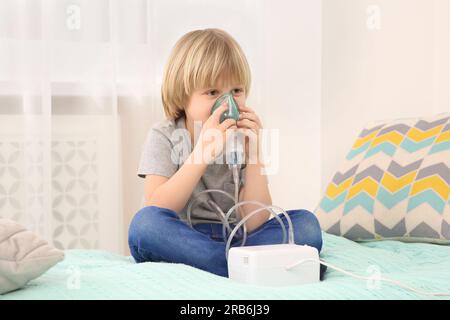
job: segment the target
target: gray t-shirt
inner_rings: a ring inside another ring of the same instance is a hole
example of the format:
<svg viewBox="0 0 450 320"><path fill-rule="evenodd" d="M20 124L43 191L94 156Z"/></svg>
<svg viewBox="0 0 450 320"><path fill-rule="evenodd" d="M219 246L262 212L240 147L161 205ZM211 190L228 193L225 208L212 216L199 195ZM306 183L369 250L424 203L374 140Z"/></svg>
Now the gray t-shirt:
<svg viewBox="0 0 450 320"><path fill-rule="evenodd" d="M139 177L144 178L148 174L161 175L169 178L182 166L186 159L192 151L191 141L190 136L185 124L185 117L183 116L176 120L167 119L154 125L148 132L143 148L137 173ZM235 187L232 172L224 161L221 163L212 163L208 165L206 170L196 186L190 198L183 209L178 214L182 220L187 221L187 209L190 201L194 198L198 198L191 211L191 220L193 224L198 223L222 223L215 208L206 201L209 199L214 201L222 210L226 214L229 209L234 205L234 201L223 194L217 192L207 193L197 196L198 193L207 189L220 189L227 192L234 197ZM245 163L240 170L240 188L245 182ZM230 222L236 221L236 215L234 211L230 218Z"/></svg>

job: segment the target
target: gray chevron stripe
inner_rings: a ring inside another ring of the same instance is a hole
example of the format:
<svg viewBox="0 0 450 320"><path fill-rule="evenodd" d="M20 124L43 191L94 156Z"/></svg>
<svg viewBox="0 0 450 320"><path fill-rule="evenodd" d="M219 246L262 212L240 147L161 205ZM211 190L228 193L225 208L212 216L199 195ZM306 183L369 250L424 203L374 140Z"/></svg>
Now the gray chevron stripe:
<svg viewBox="0 0 450 320"><path fill-rule="evenodd" d="M377 220L375 220L375 232L383 237L401 237L405 235L406 233L406 226L405 219L403 219L392 228L389 228L384 225Z"/></svg>
<svg viewBox="0 0 450 320"><path fill-rule="evenodd" d="M435 239L440 237L439 233L427 224L424 222L422 222L415 228L410 232L410 236L412 237L431 238Z"/></svg>
<svg viewBox="0 0 450 320"><path fill-rule="evenodd" d="M419 179L437 174L446 181L447 184L450 185L450 169L443 163L438 163L428 167L422 168L418 173L416 180L420 180Z"/></svg>
<svg viewBox="0 0 450 320"><path fill-rule="evenodd" d="M343 236L352 240L365 239L374 239L375 235L370 232L358 224L356 224L345 234Z"/></svg>
<svg viewBox="0 0 450 320"><path fill-rule="evenodd" d="M342 182L346 180L350 177L354 175L359 165L359 164L353 167L346 172L344 173L337 172L334 176L332 180L334 184L335 183L337 185L341 184Z"/></svg>
<svg viewBox="0 0 450 320"><path fill-rule="evenodd" d="M340 225L340 221L338 221L338 222L329 228L327 229L327 233L338 235L341 235Z"/></svg>
<svg viewBox="0 0 450 320"><path fill-rule="evenodd" d="M417 161L407 165L403 167L401 165L394 161L391 162L387 170L388 172L393 174L394 176L398 178L403 176L406 174L410 173L410 172L418 169L423 161L423 159L421 159Z"/></svg>
<svg viewBox="0 0 450 320"><path fill-rule="evenodd" d="M420 129L423 131L428 130L435 127L443 124L447 122L450 118L450 117L444 117L446 118L439 119L435 121L431 122L428 122L424 120L420 120L416 123L415 127Z"/></svg>
<svg viewBox="0 0 450 320"><path fill-rule="evenodd" d="M377 130L383 127L386 124L383 124L379 125L369 129L364 128L362 132L361 132L359 136L360 138L364 137Z"/></svg>
<svg viewBox="0 0 450 320"><path fill-rule="evenodd" d="M443 132L450 131L450 123L448 123L444 128L442 131Z"/></svg>
<svg viewBox="0 0 450 320"><path fill-rule="evenodd" d="M353 183L353 185L367 177L371 177L375 180L379 182L381 179L383 175L383 170L382 170L378 167L375 165L373 165L368 168L357 174Z"/></svg>
<svg viewBox="0 0 450 320"><path fill-rule="evenodd" d="M441 233L443 237L449 240L450 240L450 224L448 224L444 219L442 222L441 229Z"/></svg>
<svg viewBox="0 0 450 320"><path fill-rule="evenodd" d="M404 136L409 130L410 128L411 127L405 124L394 124L396 125L389 126L385 128L384 128L379 132L378 136L388 133L392 131L397 131L403 134Z"/></svg>

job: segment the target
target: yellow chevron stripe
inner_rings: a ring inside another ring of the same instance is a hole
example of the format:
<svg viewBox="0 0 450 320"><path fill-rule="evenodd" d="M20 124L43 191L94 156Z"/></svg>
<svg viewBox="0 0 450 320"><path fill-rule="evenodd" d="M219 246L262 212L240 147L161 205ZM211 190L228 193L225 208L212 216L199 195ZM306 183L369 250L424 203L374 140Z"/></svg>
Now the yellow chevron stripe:
<svg viewBox="0 0 450 320"><path fill-rule="evenodd" d="M396 192L406 186L412 183L417 173L417 171L413 171L403 176L404 177L397 178L393 175L386 171L381 181L381 185L383 186L391 192Z"/></svg>
<svg viewBox="0 0 450 320"><path fill-rule="evenodd" d="M445 132L438 136L438 137L435 141L434 143L438 143L443 142L449 140L450 140L450 131L446 131L448 132Z"/></svg>
<svg viewBox="0 0 450 320"><path fill-rule="evenodd" d="M418 181L413 184L410 195L414 195L426 189L432 188L430 189L432 189L436 192L445 200L447 200L450 193L450 188L444 180L440 177L436 175L431 176Z"/></svg>
<svg viewBox="0 0 450 320"><path fill-rule="evenodd" d="M442 130L443 126L444 125L440 125L440 126L435 127L427 131L422 131L419 129L415 128L411 128L407 134L407 136L416 142L419 142L429 138L436 135Z"/></svg>
<svg viewBox="0 0 450 320"><path fill-rule="evenodd" d="M357 139L352 147L352 149L356 149L360 147L366 143L367 142L371 140L378 134L379 130L377 130L373 132L365 137Z"/></svg>
<svg viewBox="0 0 450 320"><path fill-rule="evenodd" d="M333 199L335 198L350 187L353 181L354 177L353 175L352 177L350 177L338 186L332 182L329 184L326 192L326 196Z"/></svg>
<svg viewBox="0 0 450 320"><path fill-rule="evenodd" d="M403 141L404 137L405 136L396 131L393 131L376 138L373 141L371 145L371 147L374 147L386 141L392 142L393 144L398 145Z"/></svg>
<svg viewBox="0 0 450 320"><path fill-rule="evenodd" d="M362 191L364 191L371 195L374 198L376 194L378 189L378 182L377 182L370 177L366 177L366 178L357 183L356 185L352 186L346 198L347 201Z"/></svg>

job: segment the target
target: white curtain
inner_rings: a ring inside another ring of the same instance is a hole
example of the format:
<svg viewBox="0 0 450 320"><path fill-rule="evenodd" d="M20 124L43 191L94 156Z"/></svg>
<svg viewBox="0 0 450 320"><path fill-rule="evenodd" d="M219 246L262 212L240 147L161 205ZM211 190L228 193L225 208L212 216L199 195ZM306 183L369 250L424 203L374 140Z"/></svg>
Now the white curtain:
<svg viewBox="0 0 450 320"><path fill-rule="evenodd" d="M141 119L149 126L163 117L160 95L160 89L163 66L174 43L183 34L196 28L215 27L226 29L240 42L247 54L253 71L252 95L250 101L261 104L262 78L264 59L263 1L253 0L241 1L123 0L0 0L0 217L14 219L62 249L100 249L121 252L126 245L126 223L123 210L123 193L129 190L122 183L120 108L121 97L130 97L150 110L150 119Z"/></svg>
<svg viewBox="0 0 450 320"><path fill-rule="evenodd" d="M120 128L118 118L118 96L124 94L141 97L151 95L151 66L146 1L70 0L1 0L0 6L0 216L16 220L39 234L59 248L102 249L121 252L123 246L122 211L122 192L120 162Z"/></svg>

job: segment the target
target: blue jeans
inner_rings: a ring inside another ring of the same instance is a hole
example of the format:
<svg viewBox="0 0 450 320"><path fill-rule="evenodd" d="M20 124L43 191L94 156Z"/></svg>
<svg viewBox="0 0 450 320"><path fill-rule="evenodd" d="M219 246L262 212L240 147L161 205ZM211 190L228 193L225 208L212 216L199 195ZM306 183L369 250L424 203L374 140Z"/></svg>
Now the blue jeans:
<svg viewBox="0 0 450 320"><path fill-rule="evenodd" d="M137 263L146 262L162 262L183 263L221 276L228 277L228 270L225 249L226 245L222 236L222 224L214 223L204 223L194 224L192 229L187 222L180 219L176 212L170 209L153 206L146 206L139 210L133 218L129 227L128 241L131 254ZM294 243L299 244L305 244L315 247L320 252L322 245L322 237L320 225L315 215L307 210L286 210L292 222L294 231ZM276 218L267 221L247 235L245 246L249 246L282 243L283 237L282 228ZM237 246L242 243L242 227L236 235L231 242L231 247ZM279 216L288 230L288 223L284 215L280 213ZM321 267L321 279L326 268ZM229 224L232 228L237 224Z"/></svg>

